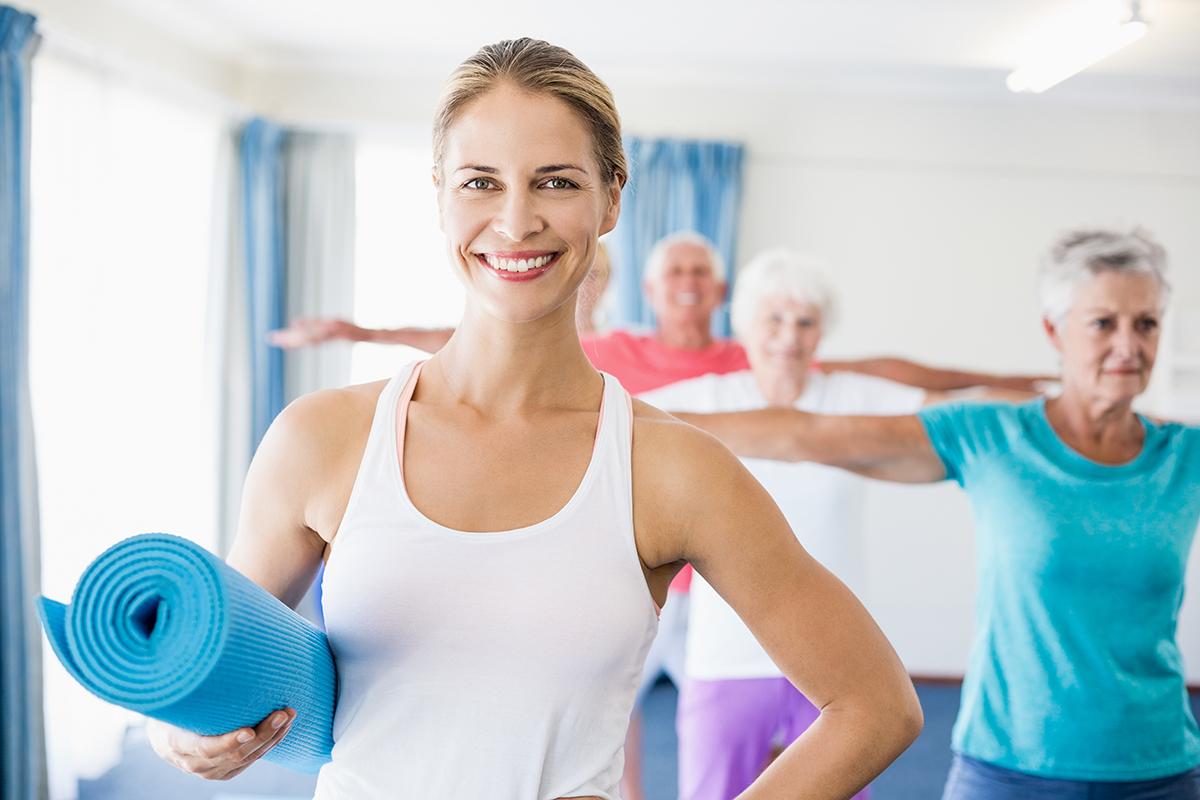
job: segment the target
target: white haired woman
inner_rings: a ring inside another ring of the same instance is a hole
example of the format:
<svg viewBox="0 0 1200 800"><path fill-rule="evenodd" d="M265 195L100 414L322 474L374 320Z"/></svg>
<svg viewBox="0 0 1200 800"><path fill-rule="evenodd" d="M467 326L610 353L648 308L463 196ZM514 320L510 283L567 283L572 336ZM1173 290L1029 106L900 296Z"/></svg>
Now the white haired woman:
<svg viewBox="0 0 1200 800"><path fill-rule="evenodd" d="M786 410L685 417L717 435L743 455L770 459L819 461L877 478L908 482L957 481L967 492L974 507L978 540L977 630L952 743L955 757L943 800L1024 800L1050 798L1193 800L1200 797L1200 731L1188 704L1180 654L1175 637L1188 554L1200 517L1200 428L1154 423L1131 408L1150 380L1169 292L1163 248L1142 231L1084 230L1061 237L1045 258L1041 281L1045 331L1062 358L1062 394L1020 405L954 404L899 417L831 417Z"/></svg>
<svg viewBox="0 0 1200 800"><path fill-rule="evenodd" d="M931 399L923 390L845 371L825 374L816 369L815 357L825 331L834 323L834 295L814 262L783 249L761 253L740 270L731 308L734 330L748 357L752 369L688 380L642 395L648 402L663 408L696 412L742 411L776 406L830 414L911 414ZM733 610L701 576L693 584L684 682L680 688L678 716L680 800L725 800L745 790L766 767L777 748L791 743L816 721L821 712L793 686ZM861 579L860 502L863 481L843 471L818 465L751 459L742 461L775 499L805 548L854 590ZM867 789L854 797L868 797Z"/></svg>

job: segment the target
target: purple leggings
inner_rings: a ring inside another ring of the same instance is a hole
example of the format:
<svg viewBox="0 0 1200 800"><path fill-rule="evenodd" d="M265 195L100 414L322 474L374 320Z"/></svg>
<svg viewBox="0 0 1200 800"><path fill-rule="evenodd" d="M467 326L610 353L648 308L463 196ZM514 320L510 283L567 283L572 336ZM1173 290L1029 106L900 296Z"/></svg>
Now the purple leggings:
<svg viewBox="0 0 1200 800"><path fill-rule="evenodd" d="M745 790L763 770L773 750L787 746L802 734L819 716L819 711L784 678L759 678L716 680L700 680L687 678L680 689L676 722L679 750L679 800L729 800ZM869 800L869 789L863 789L853 800Z"/></svg>

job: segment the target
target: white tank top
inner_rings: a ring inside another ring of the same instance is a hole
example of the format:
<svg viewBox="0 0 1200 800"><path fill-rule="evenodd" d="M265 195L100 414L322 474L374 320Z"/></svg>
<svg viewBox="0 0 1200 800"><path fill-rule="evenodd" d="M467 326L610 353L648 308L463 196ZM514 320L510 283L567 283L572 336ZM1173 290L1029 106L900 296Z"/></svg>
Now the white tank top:
<svg viewBox="0 0 1200 800"><path fill-rule="evenodd" d="M628 396L614 377L606 375L594 450L582 482L566 505L547 520L517 530L483 533L454 531L425 517L409 499L402 476L403 426L420 365L407 367L387 384L379 399L363 458L323 579L323 609L340 682L331 761L320 770L316 800L361 800L372 798L531 800L588 796L617 800L623 765L623 743L645 656L657 629L657 611L641 570L633 532L631 465L632 414Z"/></svg>

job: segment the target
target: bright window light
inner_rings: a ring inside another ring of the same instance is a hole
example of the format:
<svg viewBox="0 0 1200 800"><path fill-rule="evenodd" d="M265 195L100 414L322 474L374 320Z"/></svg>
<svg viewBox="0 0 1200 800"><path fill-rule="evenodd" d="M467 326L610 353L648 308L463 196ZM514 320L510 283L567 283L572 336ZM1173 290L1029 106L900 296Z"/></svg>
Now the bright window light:
<svg viewBox="0 0 1200 800"><path fill-rule="evenodd" d="M164 531L186 536L212 548L215 543L213 441L202 383L206 290L212 235L210 224L221 120L135 90L108 75L42 53L33 72L31 140L31 387L39 473L43 592L65 601L86 564L110 544L137 532ZM56 658L45 657L47 734L53 799L75 797L75 778L99 776L119 759L124 727L137 716L98 700L70 679Z"/></svg>
<svg viewBox="0 0 1200 800"><path fill-rule="evenodd" d="M403 326L452 327L461 319L465 293L447 262L445 241L438 225L435 191L431 182L432 149L426 144L405 144L401 142L365 139L358 142L356 166L356 227L355 322L366 327L394 328ZM372 344L357 344L352 352L351 379L355 384L390 377L406 362L426 355L412 348Z"/></svg>

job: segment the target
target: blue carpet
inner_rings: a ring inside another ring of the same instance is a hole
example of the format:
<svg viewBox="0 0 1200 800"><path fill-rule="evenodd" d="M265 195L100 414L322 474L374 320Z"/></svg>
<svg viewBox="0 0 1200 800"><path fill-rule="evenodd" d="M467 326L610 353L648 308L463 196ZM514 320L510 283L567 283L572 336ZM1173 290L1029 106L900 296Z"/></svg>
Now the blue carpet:
<svg viewBox="0 0 1200 800"><path fill-rule="evenodd" d="M231 781L220 783L207 782L180 773L154 756L139 728L128 733L123 762L98 780L80 783L80 800L158 800L166 796L176 800L278 800L311 797L314 777L294 773L270 763L259 763ZM917 687L925 714L925 729L916 742L874 783L874 800L938 800L951 759L949 748L950 732L958 706L959 686L918 682ZM647 800L672 800L675 796L676 771L674 718L677 692L664 680L653 689L646 701L644 735ZM1192 695L1193 712L1200 718L1200 692Z"/></svg>

